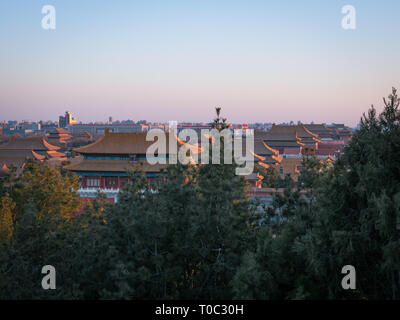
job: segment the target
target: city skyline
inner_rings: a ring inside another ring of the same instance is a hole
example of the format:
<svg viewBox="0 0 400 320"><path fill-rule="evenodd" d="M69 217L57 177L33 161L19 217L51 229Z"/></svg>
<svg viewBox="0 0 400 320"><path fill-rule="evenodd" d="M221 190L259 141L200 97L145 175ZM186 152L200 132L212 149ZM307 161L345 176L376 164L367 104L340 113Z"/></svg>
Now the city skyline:
<svg viewBox="0 0 400 320"><path fill-rule="evenodd" d="M0 5L0 38L4 44L0 54L0 92L1 120L55 120L67 109L82 122L106 121L110 115L115 119L147 120L151 122L166 122L170 120L193 122L208 122L214 117L214 107L221 106L224 115L231 123L252 123L263 122L342 123L355 127L364 113L373 103L379 112L382 108L382 92L389 92L392 86L399 87L400 64L396 59L400 44L396 39L396 31L400 26L396 13L400 7L399 1L331 1L327 4L309 0L307 5L291 1L201 1L142 2L138 1L84 1L77 3L62 1L3 1ZM43 5L53 5L57 13L57 30L44 30L41 26ZM356 8L357 26L355 30L345 30L341 27L342 7L349 4Z"/></svg>
<svg viewBox="0 0 400 320"><path fill-rule="evenodd" d="M186 121L184 120L180 121L172 120L156 121L152 121L145 119L115 119L111 116L109 116L108 119L103 119L88 121L83 121L78 118L73 118L74 122L68 125L66 126L74 125L82 125L99 124L103 125L112 124L156 124L164 124L168 125L172 122L176 122L181 125L184 124L202 124L206 125L212 123L212 120L206 121ZM66 111L65 114L60 114L58 119L14 119L0 119L0 123L11 123L15 122L19 124L28 123L45 123L58 124L61 117L65 117L68 112L71 116L75 116L68 111ZM279 122L261 121L256 122L249 122L245 123L241 122L235 122L229 121L227 122L236 125L253 125L257 124L270 125L274 124L285 125L291 125L295 126L301 124L317 124L316 122L312 121L308 123L302 122L299 120L291 120ZM345 123L340 123L330 122L328 123L319 123L328 126L341 124L348 125ZM64 125L60 125L60 127L67 127Z"/></svg>

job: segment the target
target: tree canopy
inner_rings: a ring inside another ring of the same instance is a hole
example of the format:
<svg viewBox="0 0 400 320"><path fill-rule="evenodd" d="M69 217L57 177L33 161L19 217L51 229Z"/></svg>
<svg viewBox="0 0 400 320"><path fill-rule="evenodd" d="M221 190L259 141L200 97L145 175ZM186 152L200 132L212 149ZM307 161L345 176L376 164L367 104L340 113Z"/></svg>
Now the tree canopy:
<svg viewBox="0 0 400 320"><path fill-rule="evenodd" d="M373 106L361 120L359 128L346 148L342 157L329 166L312 157L305 157L298 184L287 183L283 195L276 195L271 205L262 210L249 200L246 192L248 187L244 178L235 174L235 164L174 165L167 168L166 172L150 185L140 171L130 171L130 181L121 189L117 204L109 204L100 193L93 203L87 205L83 214L74 214L80 207L77 177L31 162L20 177L12 175L1 183L0 223L0 299L299 299L400 299L400 123L399 98L394 88L379 115ZM57 290L43 290L41 286L41 267L52 264L57 270ZM346 265L354 266L357 273L357 290L345 290L341 287L342 269ZM222 130L229 126L218 110L212 127ZM271 183L277 183L276 174L271 173Z"/></svg>

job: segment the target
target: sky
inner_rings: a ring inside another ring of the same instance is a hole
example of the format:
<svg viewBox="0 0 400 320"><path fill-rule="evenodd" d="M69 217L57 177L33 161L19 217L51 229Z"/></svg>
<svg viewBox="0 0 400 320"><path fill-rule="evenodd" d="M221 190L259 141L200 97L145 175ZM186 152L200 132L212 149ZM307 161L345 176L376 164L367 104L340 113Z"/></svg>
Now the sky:
<svg viewBox="0 0 400 320"><path fill-rule="evenodd" d="M259 0L42 0L0 0L0 120L55 120L68 109L80 122L106 121L110 115L116 120L183 121L208 122L214 117L214 107L222 107L222 115L234 123L302 121L320 123L344 123L354 126L373 103L378 110L382 110L382 97L390 94L392 86L400 88L400 20L398 16L400 0L281 0L277 1ZM356 30L342 29L342 8L346 5L353 5L356 10ZM46 4L56 8L56 30L42 29L42 8Z"/></svg>

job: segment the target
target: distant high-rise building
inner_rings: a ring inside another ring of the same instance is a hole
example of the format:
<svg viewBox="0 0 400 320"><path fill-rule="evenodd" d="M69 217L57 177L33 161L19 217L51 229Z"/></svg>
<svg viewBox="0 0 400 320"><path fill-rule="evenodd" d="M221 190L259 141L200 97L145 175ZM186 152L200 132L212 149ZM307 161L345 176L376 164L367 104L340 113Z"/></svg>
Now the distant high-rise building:
<svg viewBox="0 0 400 320"><path fill-rule="evenodd" d="M70 125L76 124L76 119L72 117L71 113L67 111L66 110L65 116L60 116L59 119L59 127L64 128Z"/></svg>

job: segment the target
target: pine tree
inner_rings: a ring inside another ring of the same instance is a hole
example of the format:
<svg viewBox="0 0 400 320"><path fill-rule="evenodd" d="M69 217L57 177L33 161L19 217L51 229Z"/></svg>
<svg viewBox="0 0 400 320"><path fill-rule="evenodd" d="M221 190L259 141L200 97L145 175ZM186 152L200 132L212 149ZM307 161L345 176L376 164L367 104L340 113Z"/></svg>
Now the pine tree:
<svg viewBox="0 0 400 320"><path fill-rule="evenodd" d="M400 158L400 113L397 92L394 88L388 98L384 100L384 110L379 116L373 106L361 121L361 125L344 151L344 155L332 167L326 166L315 159L309 158L304 160L304 168L299 180L300 187L308 188L308 202L301 201L292 193L287 193L281 198L277 197L272 208L267 209L266 223L256 230L258 234L256 248L247 254L234 279L235 296L239 298L300 299L399 299L400 281ZM342 275L341 270L344 265L353 265L357 273L357 290L344 290L341 286ZM248 276L248 269L253 272ZM282 221L284 214L287 218ZM241 292L242 287L247 289Z"/></svg>
<svg viewBox="0 0 400 320"><path fill-rule="evenodd" d="M317 293L330 298L338 298L399 299L400 277L400 248L398 223L399 217L400 173L399 169L400 157L400 121L399 99L394 88L388 100L384 99L384 111L378 116L373 106L361 121L360 130L356 132L351 142L345 149L344 156L339 159L327 176L319 184L318 190L314 192L316 200L313 209L315 221L312 228L300 241L303 251L320 283ZM353 292L346 292L340 287L341 269L346 264L354 265L357 272L357 290Z"/></svg>
<svg viewBox="0 0 400 320"><path fill-rule="evenodd" d="M107 261L108 272L106 278L112 283L107 290L102 290L102 296L107 298L166 299L174 298L187 299L208 299L231 298L230 282L240 262L241 256L249 245L251 236L251 221L250 207L245 191L246 184L243 177L235 176L235 164L219 164L186 165L178 164L169 167L165 173L167 180L161 175L158 182L150 186L139 172L131 173L131 181L120 193L118 203L106 213L107 226L101 238L106 239L108 248L102 255L103 261ZM219 130L229 127L225 119L220 119L220 109L217 109L217 117L212 126Z"/></svg>
<svg viewBox="0 0 400 320"><path fill-rule="evenodd" d="M8 244L11 242L14 232L15 209L16 205L7 193L1 200L0 211L0 245L4 244Z"/></svg>

